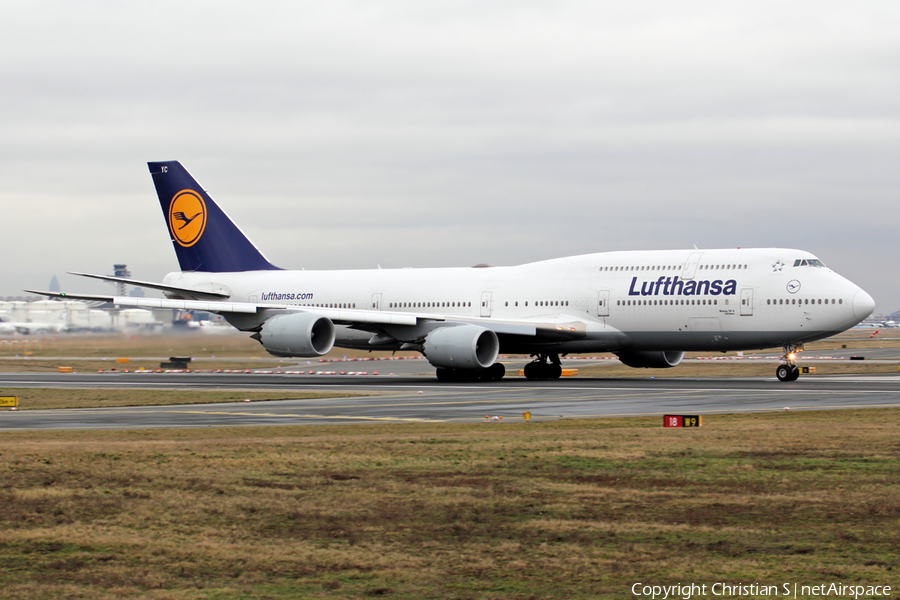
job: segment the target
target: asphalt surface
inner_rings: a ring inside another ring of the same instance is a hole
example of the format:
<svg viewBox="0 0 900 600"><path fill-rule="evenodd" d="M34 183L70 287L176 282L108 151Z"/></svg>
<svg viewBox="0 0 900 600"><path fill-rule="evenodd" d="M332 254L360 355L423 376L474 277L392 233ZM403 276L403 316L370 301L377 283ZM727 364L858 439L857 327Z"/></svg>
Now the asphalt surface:
<svg viewBox="0 0 900 600"><path fill-rule="evenodd" d="M330 375L187 373L137 374L133 373L71 374L0 374L0 388L55 387L69 388L90 387L211 390L216 389L283 390L285 400L263 402L90 409L0 411L0 431L39 429L110 429L282 425L367 422L470 422L501 417L507 422L521 422L522 412L529 411L533 420L565 418L676 414L699 414L841 408L900 407L900 375L802 377L797 382L783 383L772 378L570 379L538 382L515 378L484 384L441 384L431 377L375 375ZM292 391L334 391L336 398L308 400L290 399ZM366 397L339 397L353 391L379 394Z"/></svg>

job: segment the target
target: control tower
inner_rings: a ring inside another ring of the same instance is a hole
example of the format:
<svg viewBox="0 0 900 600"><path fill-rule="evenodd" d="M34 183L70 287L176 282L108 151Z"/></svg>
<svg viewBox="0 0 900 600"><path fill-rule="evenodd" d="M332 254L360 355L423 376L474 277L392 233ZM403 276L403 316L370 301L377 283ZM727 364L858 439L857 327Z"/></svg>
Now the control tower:
<svg viewBox="0 0 900 600"><path fill-rule="evenodd" d="M114 270L113 276L123 278L131 278L131 272L127 269L127 265L123 264L113 264ZM126 284L120 282L116 282L117 296L126 296Z"/></svg>

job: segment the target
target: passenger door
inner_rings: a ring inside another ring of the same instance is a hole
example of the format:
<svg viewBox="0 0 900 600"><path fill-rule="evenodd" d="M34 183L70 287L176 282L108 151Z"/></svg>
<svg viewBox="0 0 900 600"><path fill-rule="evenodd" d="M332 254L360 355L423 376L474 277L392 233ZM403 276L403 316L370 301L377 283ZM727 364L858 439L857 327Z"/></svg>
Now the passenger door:
<svg viewBox="0 0 900 600"><path fill-rule="evenodd" d="M596 315L602 317L609 316L609 296L610 292L607 290L602 290L598 292L597 311Z"/></svg>
<svg viewBox="0 0 900 600"><path fill-rule="evenodd" d="M682 280L689 280L693 279L698 265L703 253L704 252L694 252L689 256L682 273Z"/></svg>
<svg viewBox="0 0 900 600"><path fill-rule="evenodd" d="M743 288L741 291L741 310L740 314L743 316L753 316L753 288Z"/></svg>
<svg viewBox="0 0 900 600"><path fill-rule="evenodd" d="M481 296L481 303L480 316L485 317L491 317L491 302L492 292L483 292Z"/></svg>

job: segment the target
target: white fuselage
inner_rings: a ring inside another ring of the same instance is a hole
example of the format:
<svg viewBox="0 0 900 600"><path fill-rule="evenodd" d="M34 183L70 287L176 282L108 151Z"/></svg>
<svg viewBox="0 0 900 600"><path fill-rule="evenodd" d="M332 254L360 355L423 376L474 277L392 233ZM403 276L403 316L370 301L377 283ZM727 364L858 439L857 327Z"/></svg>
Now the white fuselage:
<svg viewBox="0 0 900 600"><path fill-rule="evenodd" d="M562 258L510 267L353 270L341 271L259 271L232 273L179 272L167 275L166 285L227 293L232 301L303 306L315 313L317 308L432 315L443 321L531 323L547 334L536 338L512 335L501 336L501 352L534 352L541 347L557 352L636 350L735 350L771 347L820 339L852 327L872 313L874 302L866 292L820 263L810 253L791 249L725 249L623 252L610 252ZM337 346L368 347L369 339L381 329L403 342L404 328L375 328L362 331L358 327L338 335ZM410 328L410 339L419 334Z"/></svg>

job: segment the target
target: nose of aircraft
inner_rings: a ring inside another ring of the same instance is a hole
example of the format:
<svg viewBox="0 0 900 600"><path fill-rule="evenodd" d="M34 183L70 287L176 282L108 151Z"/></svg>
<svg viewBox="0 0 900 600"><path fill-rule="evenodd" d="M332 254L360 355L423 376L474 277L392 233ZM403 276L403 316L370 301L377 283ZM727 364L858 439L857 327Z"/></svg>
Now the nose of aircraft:
<svg viewBox="0 0 900 600"><path fill-rule="evenodd" d="M860 288L853 298L852 305L854 315L861 321L868 317L873 312L875 305L874 299L866 292Z"/></svg>

